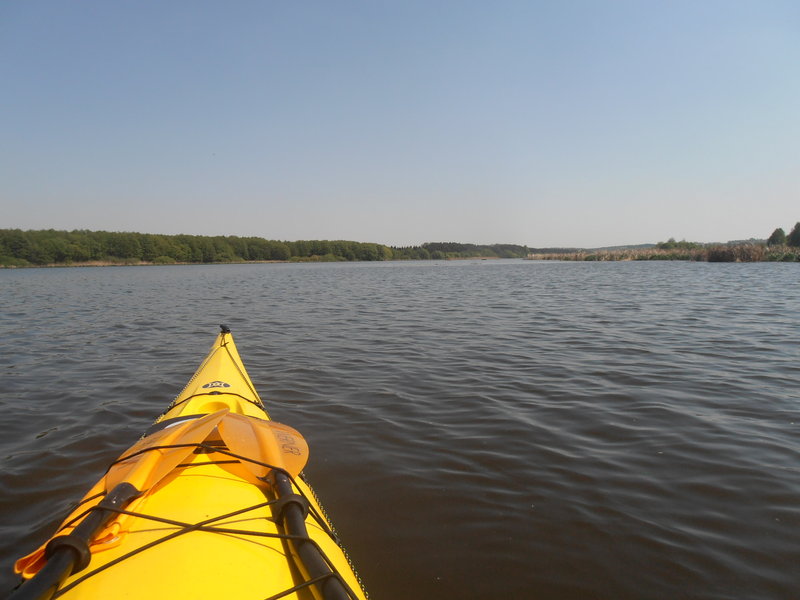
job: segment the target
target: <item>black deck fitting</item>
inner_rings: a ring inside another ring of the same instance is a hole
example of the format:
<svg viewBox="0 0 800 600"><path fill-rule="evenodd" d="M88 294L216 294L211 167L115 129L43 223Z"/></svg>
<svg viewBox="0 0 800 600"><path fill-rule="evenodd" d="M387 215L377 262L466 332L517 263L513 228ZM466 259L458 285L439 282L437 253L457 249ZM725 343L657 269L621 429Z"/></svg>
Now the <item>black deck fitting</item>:
<svg viewBox="0 0 800 600"><path fill-rule="evenodd" d="M231 331L230 327L224 324L220 324L221 333L226 334L231 333Z"/></svg>

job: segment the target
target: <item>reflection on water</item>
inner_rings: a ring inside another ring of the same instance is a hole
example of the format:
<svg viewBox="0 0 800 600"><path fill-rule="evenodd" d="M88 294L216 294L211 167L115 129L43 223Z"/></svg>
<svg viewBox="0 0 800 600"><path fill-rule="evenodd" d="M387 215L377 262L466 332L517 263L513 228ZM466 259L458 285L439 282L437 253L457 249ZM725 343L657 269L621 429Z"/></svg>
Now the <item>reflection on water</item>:
<svg viewBox="0 0 800 600"><path fill-rule="evenodd" d="M243 358L273 417L302 431L312 447L308 472L373 597L387 600L413 598L791 598L800 590L800 549L799 336L800 279L794 264L564 263L513 261L97 268L0 271L0 391L5 432L0 440L1 592L13 587L12 560L43 540L115 455L133 442L185 383L210 345L221 321L231 325Z"/></svg>

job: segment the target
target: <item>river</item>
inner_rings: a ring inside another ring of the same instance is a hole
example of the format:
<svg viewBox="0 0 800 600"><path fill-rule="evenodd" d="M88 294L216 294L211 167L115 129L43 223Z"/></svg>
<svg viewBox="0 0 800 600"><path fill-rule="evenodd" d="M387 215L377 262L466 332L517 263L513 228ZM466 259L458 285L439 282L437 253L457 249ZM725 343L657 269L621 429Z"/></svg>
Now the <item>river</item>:
<svg viewBox="0 0 800 600"><path fill-rule="evenodd" d="M42 542L116 455L130 445L181 389L210 346L221 322L230 325L245 363L273 418L301 430L312 449L307 470L373 600L438 599L784 599L800 597L800 282L797 265L658 262L589 263L469 260L414 262L123 267L0 270L0 399L5 433L0 438L0 596L16 585L12 561Z"/></svg>

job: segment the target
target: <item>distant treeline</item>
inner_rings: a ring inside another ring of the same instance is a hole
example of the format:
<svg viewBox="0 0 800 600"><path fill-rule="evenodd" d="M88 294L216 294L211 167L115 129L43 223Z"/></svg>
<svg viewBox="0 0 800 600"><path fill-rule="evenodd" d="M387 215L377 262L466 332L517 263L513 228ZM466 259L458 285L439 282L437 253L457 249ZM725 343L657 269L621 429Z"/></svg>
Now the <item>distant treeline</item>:
<svg viewBox="0 0 800 600"><path fill-rule="evenodd" d="M527 256L528 248L524 246L508 245L481 246L470 244L448 243L428 243L420 246L392 247L380 244L348 241L304 240L291 242L270 240L256 237L173 235L77 230L73 231L0 229L0 266L29 266L56 264L104 263L121 264L153 263L158 264L263 261L370 261L416 259L441 259L479 257L520 258Z"/></svg>
<svg viewBox="0 0 800 600"><path fill-rule="evenodd" d="M729 242L725 244L708 244L686 241L676 241L673 237L665 242L659 242L653 247L629 247L617 249L582 250L569 249L559 252L532 252L531 258L542 260L572 260L579 261L672 260L719 262L756 262L765 261L800 262L800 223L799 221L787 236L783 229L777 228L766 241L753 239L749 240Z"/></svg>
<svg viewBox="0 0 800 600"><path fill-rule="evenodd" d="M432 259L436 260L480 257L491 258L525 258L530 252L527 246L506 244L480 245L449 242L424 243L420 246L404 247L392 247L393 259Z"/></svg>

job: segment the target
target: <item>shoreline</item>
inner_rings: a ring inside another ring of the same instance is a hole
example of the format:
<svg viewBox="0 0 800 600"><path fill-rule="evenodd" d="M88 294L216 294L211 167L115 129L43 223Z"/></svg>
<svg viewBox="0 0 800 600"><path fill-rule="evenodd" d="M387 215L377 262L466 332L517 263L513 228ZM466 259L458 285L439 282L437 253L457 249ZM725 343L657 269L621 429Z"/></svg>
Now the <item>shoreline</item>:
<svg viewBox="0 0 800 600"><path fill-rule="evenodd" d="M224 261L204 263L186 262L159 263L144 261L128 262L106 261L93 261L81 262L59 263L16 265L0 265L0 268L7 269L27 269L50 268L83 268L106 267L124 267L151 266L155 267L174 266L189 266L233 264L257 264L280 263L290 263L299 261L281 260L259 260L255 261Z"/></svg>
<svg viewBox="0 0 800 600"><path fill-rule="evenodd" d="M160 263L144 261L96 261L61 263L34 264L20 265L0 265L0 269L38 269L63 268L126 267L139 267L143 266L150 267L190 266L227 265L316 263L331 262L407 262L411 259L399 259L379 261L352 261L344 259L335 261L325 260L321 257L310 257L297 260L266 260L244 261L190 262L180 262ZM443 259L419 259L433 262L440 261L501 260L501 257L492 256L478 257L451 257ZM515 258L509 260L529 260L521 258Z"/></svg>
<svg viewBox="0 0 800 600"><path fill-rule="evenodd" d="M585 250L572 252L547 254L543 253L529 254L526 260L594 261L602 262L623 261L669 261L704 262L800 262L800 248L789 246L746 245L717 245L692 248L657 248L591 251Z"/></svg>
<svg viewBox="0 0 800 600"><path fill-rule="evenodd" d="M800 248L785 246L715 246L691 249L664 249L652 248L636 250L580 251L561 253L533 253L524 258L517 258L512 260L543 261L591 262L672 261L695 262L730 262L743 263L766 262L800 262ZM392 259L380 261L352 261L342 258L332 260L328 257L315 255L310 257L299 257L283 260L248 260L201 262L162 262L134 260L97 260L81 262L50 263L44 264L0 264L0 269L78 268L148 266L158 267L171 266L190 266L236 264L284 264L338 262L405 262L413 259ZM431 259L416 259L430 262L443 261L475 261L502 260L499 256L474 256L472 257L451 257Z"/></svg>

